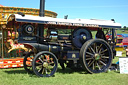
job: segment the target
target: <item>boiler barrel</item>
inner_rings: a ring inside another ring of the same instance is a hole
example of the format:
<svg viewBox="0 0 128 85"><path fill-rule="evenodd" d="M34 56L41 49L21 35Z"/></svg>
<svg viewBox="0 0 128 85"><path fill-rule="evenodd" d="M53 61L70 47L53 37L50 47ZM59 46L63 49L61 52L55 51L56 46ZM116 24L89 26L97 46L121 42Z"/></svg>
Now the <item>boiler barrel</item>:
<svg viewBox="0 0 128 85"><path fill-rule="evenodd" d="M40 44L36 43L32 43L30 44L38 50L36 51L49 51L53 53L63 52L66 51L64 52L70 51L73 49L70 47L57 45L52 45Z"/></svg>

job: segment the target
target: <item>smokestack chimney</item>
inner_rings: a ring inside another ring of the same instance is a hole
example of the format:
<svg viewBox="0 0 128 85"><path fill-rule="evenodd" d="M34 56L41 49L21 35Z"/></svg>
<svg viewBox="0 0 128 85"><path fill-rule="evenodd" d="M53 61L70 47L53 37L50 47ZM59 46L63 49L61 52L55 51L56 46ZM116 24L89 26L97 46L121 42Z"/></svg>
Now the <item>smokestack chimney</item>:
<svg viewBox="0 0 128 85"><path fill-rule="evenodd" d="M37 25L39 26L39 37L40 37L42 38L38 39L40 44L42 44L44 41L44 25L42 24ZM39 15L40 17L44 17L45 15L45 0L40 0L40 8Z"/></svg>
<svg viewBox="0 0 128 85"><path fill-rule="evenodd" d="M40 10L39 15L40 17L44 17L45 13L45 0L40 0Z"/></svg>

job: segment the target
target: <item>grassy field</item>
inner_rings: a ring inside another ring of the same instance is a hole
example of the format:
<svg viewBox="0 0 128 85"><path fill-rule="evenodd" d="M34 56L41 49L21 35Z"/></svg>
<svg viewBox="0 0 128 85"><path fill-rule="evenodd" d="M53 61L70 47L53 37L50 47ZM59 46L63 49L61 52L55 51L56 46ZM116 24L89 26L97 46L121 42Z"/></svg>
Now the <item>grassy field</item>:
<svg viewBox="0 0 128 85"><path fill-rule="evenodd" d="M91 74L88 73L84 71L80 70L75 71L67 68L63 71L60 66L59 68L58 66L58 68L57 72L56 72L54 77L44 78L40 78L33 74L28 74L24 69L24 68L5 69L0 69L0 85L127 85L128 83L128 75L126 74L120 74L119 71L108 71L107 73ZM114 61L113 59L113 63L116 63L118 61L118 57L115 57ZM125 52L123 52L123 56L125 56Z"/></svg>
<svg viewBox="0 0 128 85"><path fill-rule="evenodd" d="M4 69L0 69L0 85L32 85L30 84L35 85L127 85L128 81L127 78L128 80L128 75L126 74L120 74L119 71L108 71L107 73L91 74L88 73L84 71L80 70L75 71L70 69L68 69L68 68L63 71L60 66L59 68L58 66L58 68L57 72L56 72L54 77L44 78L40 78L33 74L29 74L23 69L25 68ZM117 62L119 57L115 57L115 60L114 58L113 63L116 63ZM125 51L123 51L123 56L125 56Z"/></svg>
<svg viewBox="0 0 128 85"><path fill-rule="evenodd" d="M123 31L119 30L116 30L117 34L128 34L128 30Z"/></svg>
<svg viewBox="0 0 128 85"><path fill-rule="evenodd" d="M94 74L89 74L83 71L75 71L68 69L67 69L64 71L63 71L59 68L54 77L44 78L39 78L32 74L27 74L25 70L22 68L17 68L13 69L1 69L0 72L1 73L0 76L1 80L0 78L0 85L127 85L128 81L127 78L128 80L128 75L126 74L120 74L119 71L111 71L106 73Z"/></svg>

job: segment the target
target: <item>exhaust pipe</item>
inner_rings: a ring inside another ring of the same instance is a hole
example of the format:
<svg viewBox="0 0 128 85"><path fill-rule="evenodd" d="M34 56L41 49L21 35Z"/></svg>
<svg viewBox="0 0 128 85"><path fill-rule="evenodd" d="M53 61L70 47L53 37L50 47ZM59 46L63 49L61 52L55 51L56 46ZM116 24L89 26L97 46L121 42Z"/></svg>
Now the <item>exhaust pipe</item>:
<svg viewBox="0 0 128 85"><path fill-rule="evenodd" d="M37 25L39 26L38 30L39 28L39 37L40 37L42 38L38 39L40 44L42 44L44 41L44 25L42 24ZM40 17L44 17L45 15L45 0L40 0L40 8L39 15Z"/></svg>
<svg viewBox="0 0 128 85"><path fill-rule="evenodd" d="M39 15L40 17L44 17L45 13L45 0L40 0L40 8Z"/></svg>

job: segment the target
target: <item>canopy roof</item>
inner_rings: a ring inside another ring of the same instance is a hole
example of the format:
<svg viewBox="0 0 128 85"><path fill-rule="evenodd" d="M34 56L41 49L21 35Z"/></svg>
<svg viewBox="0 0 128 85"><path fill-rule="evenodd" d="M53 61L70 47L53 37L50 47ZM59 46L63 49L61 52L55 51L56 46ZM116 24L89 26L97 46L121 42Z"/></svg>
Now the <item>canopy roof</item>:
<svg viewBox="0 0 128 85"><path fill-rule="evenodd" d="M74 26L87 27L92 27L107 28L121 28L121 24L119 23L115 23L114 21L108 20L104 20L90 19L63 19L57 18L47 17L43 17L37 16L27 15L23 16L18 14L13 14L15 15L10 15L9 19L8 17L8 22L13 19L15 19L16 22L20 22L31 23L48 24L59 25Z"/></svg>

